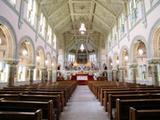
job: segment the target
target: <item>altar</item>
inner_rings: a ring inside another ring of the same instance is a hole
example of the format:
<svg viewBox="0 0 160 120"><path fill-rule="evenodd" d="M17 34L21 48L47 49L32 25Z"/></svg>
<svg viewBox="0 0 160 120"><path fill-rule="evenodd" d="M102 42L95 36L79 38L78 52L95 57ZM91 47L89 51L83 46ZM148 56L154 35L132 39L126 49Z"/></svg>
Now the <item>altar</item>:
<svg viewBox="0 0 160 120"><path fill-rule="evenodd" d="M73 80L77 80L79 85L84 85L88 84L88 81L93 80L94 80L93 75L85 74L74 74L76 75L72 75L71 79Z"/></svg>

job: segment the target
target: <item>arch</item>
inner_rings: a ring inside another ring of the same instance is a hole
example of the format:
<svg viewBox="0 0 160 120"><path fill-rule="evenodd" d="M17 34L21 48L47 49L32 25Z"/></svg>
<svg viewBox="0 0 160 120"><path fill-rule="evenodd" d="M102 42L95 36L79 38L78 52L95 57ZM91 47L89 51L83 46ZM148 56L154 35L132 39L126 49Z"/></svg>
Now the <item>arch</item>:
<svg viewBox="0 0 160 120"><path fill-rule="evenodd" d="M7 58L5 59L16 59L17 57L17 46L16 48L17 44L17 38L16 33L14 29L8 20L2 16L0 16L0 24L1 30L2 28L7 35L7 40L8 40L7 44L8 42L7 50L8 48L7 54Z"/></svg>
<svg viewBox="0 0 160 120"><path fill-rule="evenodd" d="M120 52L120 56L119 57L120 61L120 65L124 66L122 65L124 65L123 62L124 64L123 54L125 49L128 55L129 58L129 51L127 46L125 45L121 47Z"/></svg>
<svg viewBox="0 0 160 120"><path fill-rule="evenodd" d="M132 63L136 62L135 55L136 54L134 50L135 50L135 45L140 41L142 41L144 44L146 48L146 50L147 50L148 50L147 43L144 37L139 35L140 36L135 36L132 41L131 46L130 44L129 58L130 63ZM145 51L147 52L148 52L148 51Z"/></svg>
<svg viewBox="0 0 160 120"><path fill-rule="evenodd" d="M37 64L36 65L40 67L44 67L45 65L45 60L46 56L45 58L45 52L43 47L42 46L38 46L36 50L36 62ZM39 55L39 59L38 57Z"/></svg>
<svg viewBox="0 0 160 120"><path fill-rule="evenodd" d="M156 58L160 57L160 27L156 29L153 36L153 42L152 40L153 48L153 57L157 57Z"/></svg>
<svg viewBox="0 0 160 120"><path fill-rule="evenodd" d="M28 61L29 64L35 64L35 49L33 41L29 36L25 36L21 38L19 43L18 46L18 52L21 52L21 46L22 44L26 44L26 46L28 50L30 56L29 57L31 58L30 62ZM18 57L20 57L19 55Z"/></svg>
<svg viewBox="0 0 160 120"><path fill-rule="evenodd" d="M148 55L147 53L149 59L155 57L156 53L155 55L154 51L153 47L154 49L154 43L153 43L155 31L156 32L160 26L160 17L154 24L151 29L149 34L148 43L149 43L147 47L148 47L148 52L147 50Z"/></svg>

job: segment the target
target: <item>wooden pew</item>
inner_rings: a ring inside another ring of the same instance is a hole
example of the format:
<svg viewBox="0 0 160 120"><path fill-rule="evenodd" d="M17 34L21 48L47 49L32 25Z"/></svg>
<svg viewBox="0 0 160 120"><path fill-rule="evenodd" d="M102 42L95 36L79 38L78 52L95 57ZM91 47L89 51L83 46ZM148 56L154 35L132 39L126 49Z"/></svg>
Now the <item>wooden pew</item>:
<svg viewBox="0 0 160 120"><path fill-rule="evenodd" d="M30 101L23 101L7 100L0 100L0 111L9 111L7 110L14 111L21 111L28 112L29 109L29 112L32 108L34 110L41 109L42 111L43 120L44 119L51 120L55 120L54 116L55 116L54 110L53 107L53 101L51 100L47 102Z"/></svg>
<svg viewBox="0 0 160 120"><path fill-rule="evenodd" d="M129 120L160 120L160 109L148 109L138 110L132 107L130 107L129 112Z"/></svg>
<svg viewBox="0 0 160 120"><path fill-rule="evenodd" d="M34 112L22 112L8 111L0 111L0 120L42 120L42 111L43 110L39 109Z"/></svg>
<svg viewBox="0 0 160 120"><path fill-rule="evenodd" d="M160 109L160 99L135 99L123 100L117 99L116 102L116 120L129 120L129 108L131 107L142 108L140 109L149 108Z"/></svg>
<svg viewBox="0 0 160 120"><path fill-rule="evenodd" d="M117 92L122 91L128 91L126 92L131 91L138 91L136 92L141 91L154 91L152 92L156 91L160 91L160 89L154 88L149 88L151 87L147 88L139 87L138 88L136 87L134 88L116 88L112 89L114 88L110 89L103 89L103 92L100 98L100 100L102 103L100 104L104 105L104 100L106 96L107 91L108 92L111 92L114 91L112 92L116 91L114 92L119 91Z"/></svg>
<svg viewBox="0 0 160 120"><path fill-rule="evenodd" d="M55 110L55 114L56 120L59 120L61 110L60 105L59 99L57 95L56 96L52 95L37 95L23 94L0 94L0 98L5 98L7 100L11 100L26 101L43 101L41 102L46 101L52 100L53 102L53 109Z"/></svg>
<svg viewBox="0 0 160 120"><path fill-rule="evenodd" d="M140 94L153 93L160 93L160 90L136 90L138 91L134 90L131 90L127 91L105 91L103 103L104 102L103 104L106 112L107 110L107 104L109 101L108 97L109 99L109 94Z"/></svg>
<svg viewBox="0 0 160 120"><path fill-rule="evenodd" d="M1 89L0 94L27 94L40 95L59 95L60 97L61 109L62 111L65 104L66 104L64 98L64 94L62 90L62 92L58 91L60 92L51 92L39 91L37 90L33 91L29 90L31 91L26 90L25 92L25 90L21 91L20 90L16 91L13 91L9 90L11 91L6 90L8 91L2 90Z"/></svg>
<svg viewBox="0 0 160 120"><path fill-rule="evenodd" d="M148 94L109 94L109 101L107 105L108 107L108 111L107 109L110 120L111 119L113 119L112 113L114 112L112 111L116 106L116 99L120 98L119 99L121 100L128 99L126 100L131 99L160 99L160 93L155 94L157 93L150 94L146 93Z"/></svg>

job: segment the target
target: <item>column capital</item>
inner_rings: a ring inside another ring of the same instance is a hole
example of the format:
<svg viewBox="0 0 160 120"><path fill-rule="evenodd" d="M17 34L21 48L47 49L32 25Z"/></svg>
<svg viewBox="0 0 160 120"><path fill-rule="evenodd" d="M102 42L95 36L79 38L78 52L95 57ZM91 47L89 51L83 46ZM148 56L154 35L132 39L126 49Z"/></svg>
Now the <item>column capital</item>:
<svg viewBox="0 0 160 120"><path fill-rule="evenodd" d="M30 64L26 66L30 69L34 69L35 67L35 65L34 64Z"/></svg>
<svg viewBox="0 0 160 120"><path fill-rule="evenodd" d="M40 69L44 70L47 70L47 67L43 67Z"/></svg>
<svg viewBox="0 0 160 120"><path fill-rule="evenodd" d="M126 69L126 66L121 66L120 65L119 70L123 70Z"/></svg>
<svg viewBox="0 0 160 120"><path fill-rule="evenodd" d="M160 59L158 58L152 58L154 59L149 59L148 62L150 64L160 64Z"/></svg>
<svg viewBox="0 0 160 120"><path fill-rule="evenodd" d="M52 67L48 67L47 70L50 71L52 70Z"/></svg>
<svg viewBox="0 0 160 120"><path fill-rule="evenodd" d="M42 67L39 66L35 68L38 68L36 69L47 70L47 67L44 67L40 66Z"/></svg>
<svg viewBox="0 0 160 120"><path fill-rule="evenodd" d="M117 70L119 69L116 68L112 69L112 71L119 71Z"/></svg>
<svg viewBox="0 0 160 120"><path fill-rule="evenodd" d="M129 63L129 68L135 68L139 65L136 63L131 63L130 65Z"/></svg>
<svg viewBox="0 0 160 120"><path fill-rule="evenodd" d="M15 59L4 59L4 62L8 63L6 64L17 65L19 61Z"/></svg>

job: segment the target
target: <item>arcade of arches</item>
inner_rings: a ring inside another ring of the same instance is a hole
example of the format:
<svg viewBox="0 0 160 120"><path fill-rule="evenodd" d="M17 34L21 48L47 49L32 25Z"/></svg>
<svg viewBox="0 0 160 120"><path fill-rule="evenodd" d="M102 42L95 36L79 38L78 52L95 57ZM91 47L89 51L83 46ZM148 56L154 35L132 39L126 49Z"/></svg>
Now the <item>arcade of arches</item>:
<svg viewBox="0 0 160 120"><path fill-rule="evenodd" d="M31 84L35 82L35 81L38 82L51 81L52 79L53 74L55 73L56 69L55 64L56 66L56 58L51 56L51 53L45 53L44 48L40 46L38 46L35 50L35 46L33 45L33 41L28 37L24 37L19 43L15 43L17 42L11 32L12 32L6 25L2 24L1 23L0 30L0 60L1 58L0 65L0 82L2 83L6 83L6 85L12 86L18 84L18 82L24 82L24 84Z"/></svg>
<svg viewBox="0 0 160 120"><path fill-rule="evenodd" d="M61 86L60 82L73 81L80 85L87 85L90 81L95 82L103 80L107 82L111 81L115 82L131 84L160 86L160 13L160 0L0 0L0 89L8 87L15 87L23 85L30 86L37 84L42 84L51 83L51 86ZM97 102L93 95L89 96L89 98L85 92L92 94L86 86L81 87L79 86L75 93L76 94L71 100L72 103L78 99L88 97L87 100L92 100L93 104ZM76 95L81 93L86 97ZM71 95L73 88L69 91Z"/></svg>

